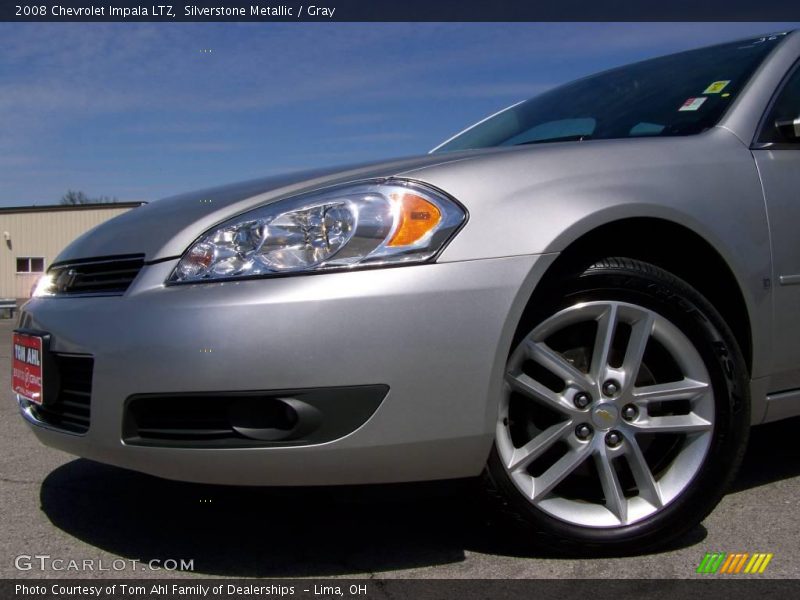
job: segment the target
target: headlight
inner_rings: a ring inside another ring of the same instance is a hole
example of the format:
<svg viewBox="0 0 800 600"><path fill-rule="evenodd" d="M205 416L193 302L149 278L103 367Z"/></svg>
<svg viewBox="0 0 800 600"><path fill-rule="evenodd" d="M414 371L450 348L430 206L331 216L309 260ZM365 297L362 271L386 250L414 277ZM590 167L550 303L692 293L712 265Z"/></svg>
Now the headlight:
<svg viewBox="0 0 800 600"><path fill-rule="evenodd" d="M203 235L187 250L169 278L169 282L189 282L267 276L289 273L352 269L360 266L424 262L434 257L465 220L467 214L460 206L440 193L421 185L400 180L380 180L339 186L283 200L240 214Z"/></svg>
<svg viewBox="0 0 800 600"><path fill-rule="evenodd" d="M55 295L56 292L55 287L55 282L51 273L47 273L40 277L36 283L35 289L32 294L32 297L42 297Z"/></svg>

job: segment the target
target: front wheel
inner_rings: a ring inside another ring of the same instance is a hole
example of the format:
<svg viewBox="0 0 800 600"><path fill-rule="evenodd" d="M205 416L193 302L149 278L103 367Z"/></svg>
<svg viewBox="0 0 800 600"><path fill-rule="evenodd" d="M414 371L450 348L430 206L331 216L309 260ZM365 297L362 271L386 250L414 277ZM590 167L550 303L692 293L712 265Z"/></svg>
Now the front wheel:
<svg viewBox="0 0 800 600"><path fill-rule="evenodd" d="M666 544L698 524L719 502L743 455L749 429L749 405L745 364L732 334L715 309L689 285L657 267L629 259L615 258L601 261L564 283L529 315L508 360L496 427L496 441L487 466L486 480L494 497L542 543L573 553L625 552L645 550Z"/></svg>

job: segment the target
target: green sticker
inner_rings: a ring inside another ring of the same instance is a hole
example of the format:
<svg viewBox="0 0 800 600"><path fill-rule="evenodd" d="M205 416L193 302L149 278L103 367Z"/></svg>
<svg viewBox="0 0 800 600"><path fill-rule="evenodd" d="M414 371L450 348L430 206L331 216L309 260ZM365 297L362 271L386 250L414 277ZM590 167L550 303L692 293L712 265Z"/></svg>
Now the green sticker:
<svg viewBox="0 0 800 600"><path fill-rule="evenodd" d="M730 83L730 80L725 80L719 81L714 82L707 87L703 94L717 94L724 90L726 86Z"/></svg>

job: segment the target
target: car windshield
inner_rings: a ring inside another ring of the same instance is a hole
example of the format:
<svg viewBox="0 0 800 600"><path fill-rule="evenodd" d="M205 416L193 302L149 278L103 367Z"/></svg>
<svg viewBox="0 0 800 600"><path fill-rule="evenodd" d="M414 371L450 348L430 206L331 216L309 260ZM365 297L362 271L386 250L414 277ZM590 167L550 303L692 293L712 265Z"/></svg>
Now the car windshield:
<svg viewBox="0 0 800 600"><path fill-rule="evenodd" d="M481 122L437 147L434 152L576 140L624 138L652 136L685 136L699 133L715 125L771 50L784 38L785 33L709 47L653 59L611 70L564 85L505 110Z"/></svg>

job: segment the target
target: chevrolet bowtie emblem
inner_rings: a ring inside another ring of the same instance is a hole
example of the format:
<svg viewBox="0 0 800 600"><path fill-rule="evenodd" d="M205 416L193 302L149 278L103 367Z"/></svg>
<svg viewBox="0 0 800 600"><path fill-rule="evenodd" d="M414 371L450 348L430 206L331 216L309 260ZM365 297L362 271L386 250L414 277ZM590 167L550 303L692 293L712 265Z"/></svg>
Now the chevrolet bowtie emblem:
<svg viewBox="0 0 800 600"><path fill-rule="evenodd" d="M607 410L602 408L595 411L595 414L607 422L610 422L614 420L613 414Z"/></svg>

